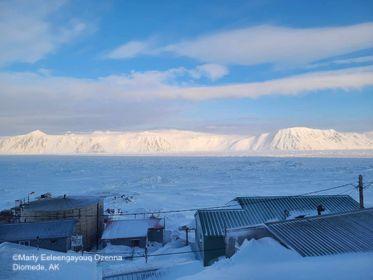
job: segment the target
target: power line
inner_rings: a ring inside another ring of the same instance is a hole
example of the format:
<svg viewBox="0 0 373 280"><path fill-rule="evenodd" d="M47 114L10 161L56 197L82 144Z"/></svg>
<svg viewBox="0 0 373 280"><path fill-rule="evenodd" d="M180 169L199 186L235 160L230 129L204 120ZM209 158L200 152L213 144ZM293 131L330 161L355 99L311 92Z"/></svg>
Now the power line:
<svg viewBox="0 0 373 280"><path fill-rule="evenodd" d="M224 250L227 248L214 248L214 249L194 250L179 252L160 253L158 254L149 254L146 256L151 257L158 257L172 255L188 254L193 253L204 252L215 251ZM83 252L86 254L90 254L92 255L97 254L105 256L113 256L113 255L117 256L121 256L126 259L138 258L142 258L145 257L145 254L139 255L122 255L114 253L99 253L87 252Z"/></svg>
<svg viewBox="0 0 373 280"><path fill-rule="evenodd" d="M95 217L100 216L107 217L120 216L118 217L125 216L141 216L159 214L179 213L184 212L189 212L201 210L210 210L228 208L237 209L231 207L237 207L234 205L222 205L220 206L215 206L199 208L179 209L172 210L154 211L143 212L123 213L117 213L109 214L111 213L100 215L90 214L82 215L84 214L78 215L80 214L74 215L66 215L65 219L66 218L80 218L81 216L88 217ZM355 187L355 185L351 183L347 183L349 184L345 184L333 187L318 190L304 193L296 195L290 195L290 197L297 197L306 196L327 191L341 188L350 186ZM40 215L22 215L22 217L29 218L40 218ZM250 204L251 205L262 203L262 201L257 201ZM373 184L373 181L366 184Z"/></svg>
<svg viewBox="0 0 373 280"><path fill-rule="evenodd" d="M347 184L346 184L334 187L323 189L311 192L306 193L301 195L300 196L313 194L323 192L330 190L332 190L344 187L351 186L355 186L351 183Z"/></svg>

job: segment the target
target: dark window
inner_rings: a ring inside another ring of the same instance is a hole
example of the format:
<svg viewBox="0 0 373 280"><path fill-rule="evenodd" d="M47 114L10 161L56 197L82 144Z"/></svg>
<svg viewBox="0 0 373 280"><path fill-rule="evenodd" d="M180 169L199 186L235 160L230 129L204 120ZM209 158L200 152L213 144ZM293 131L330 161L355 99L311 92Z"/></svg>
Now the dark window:
<svg viewBox="0 0 373 280"><path fill-rule="evenodd" d="M139 247L140 245L140 240L138 239L133 239L132 241L131 239L130 245L131 243L131 247Z"/></svg>

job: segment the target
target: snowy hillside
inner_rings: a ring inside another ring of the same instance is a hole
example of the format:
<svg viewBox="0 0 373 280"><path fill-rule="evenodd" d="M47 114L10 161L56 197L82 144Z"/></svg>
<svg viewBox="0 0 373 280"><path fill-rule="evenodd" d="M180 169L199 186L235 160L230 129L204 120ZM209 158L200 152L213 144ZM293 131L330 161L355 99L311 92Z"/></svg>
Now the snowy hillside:
<svg viewBox="0 0 373 280"><path fill-rule="evenodd" d="M0 154L151 154L174 153L192 153L196 154L211 153L240 153L280 151L313 151L336 150L373 150L373 138L371 133L362 134L354 133L343 133L332 130L323 130L299 127L278 130L276 133L266 133L256 136L223 135L177 130L160 130L137 132L96 132L89 134L77 134L49 135L39 130L23 135L0 138Z"/></svg>

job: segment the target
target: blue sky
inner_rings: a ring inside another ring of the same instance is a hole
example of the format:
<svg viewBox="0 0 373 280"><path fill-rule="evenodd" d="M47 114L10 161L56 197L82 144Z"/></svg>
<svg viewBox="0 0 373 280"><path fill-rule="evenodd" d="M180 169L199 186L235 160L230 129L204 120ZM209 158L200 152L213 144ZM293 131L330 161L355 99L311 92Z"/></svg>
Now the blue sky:
<svg viewBox="0 0 373 280"><path fill-rule="evenodd" d="M332 128L343 131L373 131L373 1L90 1L0 1L0 119L0 135L26 133L37 128L53 134L67 131L84 132L96 130L138 130L172 128L224 133L255 134L293 126L305 126L319 128Z"/></svg>

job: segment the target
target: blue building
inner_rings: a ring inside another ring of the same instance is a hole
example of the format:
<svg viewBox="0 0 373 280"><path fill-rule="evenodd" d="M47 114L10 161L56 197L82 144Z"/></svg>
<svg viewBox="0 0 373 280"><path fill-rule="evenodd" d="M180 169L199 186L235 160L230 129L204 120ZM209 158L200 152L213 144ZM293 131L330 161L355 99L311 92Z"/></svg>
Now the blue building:
<svg viewBox="0 0 373 280"><path fill-rule="evenodd" d="M73 219L65 219L63 220L54 220L41 222L23 223L0 224L0 243L7 242L17 243L23 245L36 247L63 252L67 252L71 247L71 236L75 234L76 221Z"/></svg>

